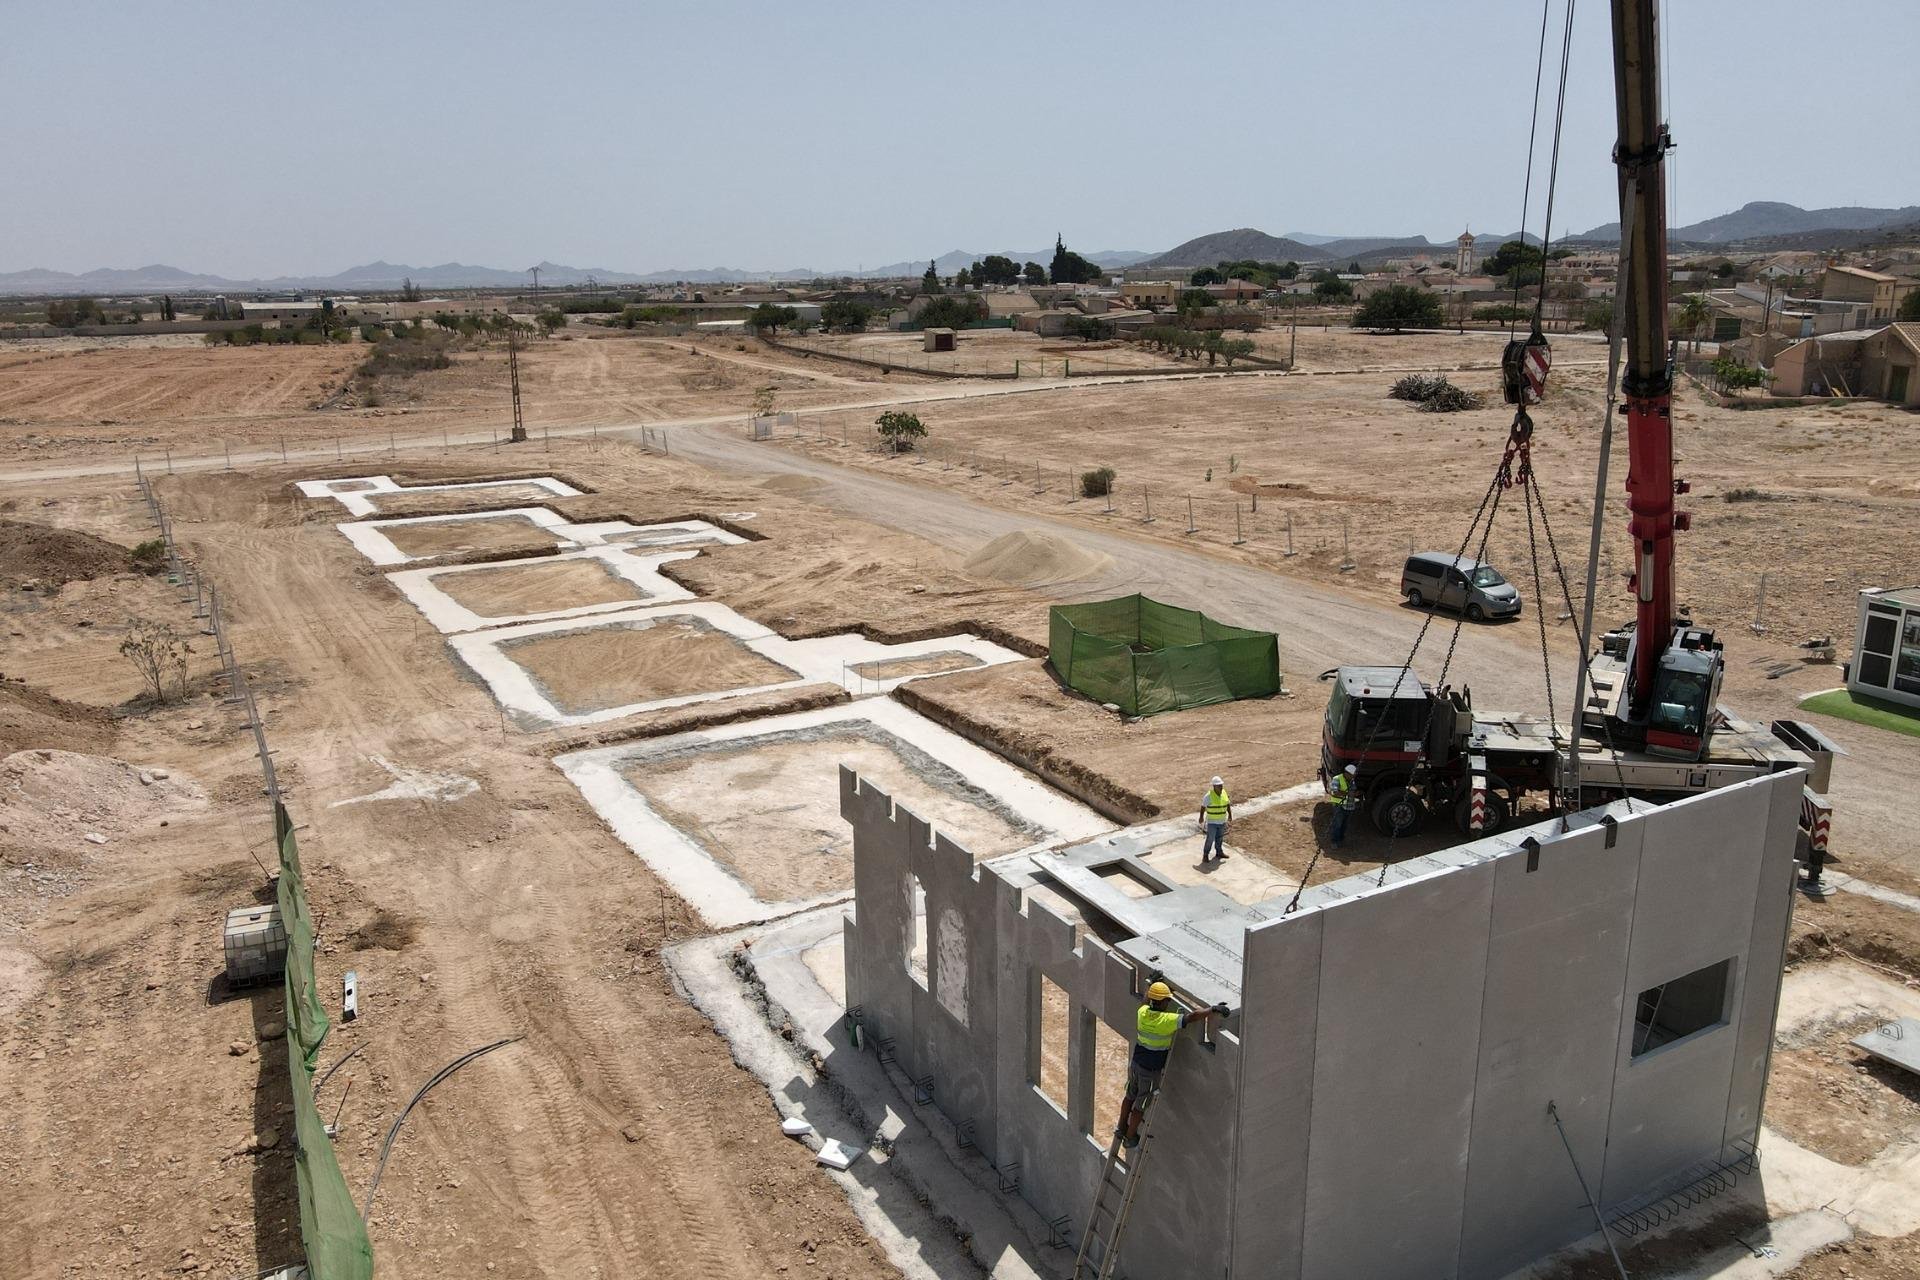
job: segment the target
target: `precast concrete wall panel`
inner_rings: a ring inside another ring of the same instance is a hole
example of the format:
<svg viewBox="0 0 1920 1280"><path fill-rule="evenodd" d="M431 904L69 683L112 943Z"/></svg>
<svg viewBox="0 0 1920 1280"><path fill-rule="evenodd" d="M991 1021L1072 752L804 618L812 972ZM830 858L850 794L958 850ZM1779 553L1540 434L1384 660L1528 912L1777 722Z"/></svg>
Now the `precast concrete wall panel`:
<svg viewBox="0 0 1920 1280"><path fill-rule="evenodd" d="M1547 1108L1555 1104L1589 1185L1598 1186L1604 1157L1640 851L1640 828L1627 824L1609 850L1604 829L1594 826L1545 841L1533 871L1524 856L1508 856L1495 863L1486 979L1459 1271L1469 1277L1504 1275L1592 1228L1592 1215Z"/></svg>
<svg viewBox="0 0 1920 1280"><path fill-rule="evenodd" d="M1234 1275L1298 1280L1301 1273L1308 1167L1308 1144L1321 991L1321 954L1326 915L1315 912L1258 925L1246 934L1242 983L1247 1000L1236 1026L1241 1031L1240 1130L1235 1149L1232 1266Z"/></svg>
<svg viewBox="0 0 1920 1280"><path fill-rule="evenodd" d="M1438 1280L1456 1275L1485 982L1495 865L1486 863L1372 891L1325 907L1308 1170L1303 1273L1311 1277L1364 1276L1374 1280Z"/></svg>
<svg viewBox="0 0 1920 1280"><path fill-rule="evenodd" d="M1748 967L1744 962L1752 933L1759 885L1756 872L1770 817L1762 782L1706 794L1652 811L1641 821L1642 845L1630 951L1615 1060L1618 1068L1600 1199L1606 1207L1623 1203L1719 1152L1723 1144L1731 1075ZM1632 1057L1638 994L1729 958L1734 960L1727 1023ZM1760 974L1765 986L1777 987L1778 969Z"/></svg>
<svg viewBox="0 0 1920 1280"><path fill-rule="evenodd" d="M1765 780L1770 793L1765 854L1758 872L1759 881L1751 936L1748 941L1746 967L1750 975L1767 975L1767 981L1748 980L1738 994L1739 1024L1726 1124L1724 1160L1741 1155L1740 1145L1757 1142L1777 1013L1779 976L1783 969L1794 901L1795 855L1804 779L1796 772Z"/></svg>

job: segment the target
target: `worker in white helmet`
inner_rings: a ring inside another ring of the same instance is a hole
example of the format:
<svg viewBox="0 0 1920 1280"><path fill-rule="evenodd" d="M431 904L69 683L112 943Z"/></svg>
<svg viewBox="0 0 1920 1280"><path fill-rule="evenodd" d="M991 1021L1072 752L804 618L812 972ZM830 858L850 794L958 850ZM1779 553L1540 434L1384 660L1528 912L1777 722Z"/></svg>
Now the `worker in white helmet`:
<svg viewBox="0 0 1920 1280"><path fill-rule="evenodd" d="M1198 820L1204 833L1202 863L1225 860L1224 843L1228 823L1231 819L1231 800L1221 776L1211 778L1210 789L1204 794Z"/></svg>

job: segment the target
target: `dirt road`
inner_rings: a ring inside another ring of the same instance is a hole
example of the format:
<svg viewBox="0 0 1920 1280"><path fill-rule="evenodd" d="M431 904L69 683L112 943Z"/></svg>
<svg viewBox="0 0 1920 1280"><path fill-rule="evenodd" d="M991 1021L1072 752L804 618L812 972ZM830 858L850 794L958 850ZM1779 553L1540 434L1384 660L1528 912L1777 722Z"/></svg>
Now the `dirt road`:
<svg viewBox="0 0 1920 1280"><path fill-rule="evenodd" d="M936 542L964 556L1004 533L1041 528L1113 558L1115 568L1072 588L1071 598L1096 598L1135 591L1279 634L1282 669L1296 686L1335 664L1402 662L1426 616L1392 600L1340 591L1229 560L1213 552L1000 507L945 488L895 479L744 440L729 430L696 428L675 432L679 455L735 476L805 475L819 482L806 493L807 500ZM1910 873L1920 871L1920 851L1911 839L1911 815L1902 799L1920 768L1920 741L1824 718L1819 726L1852 754L1834 768L1835 850L1858 851L1867 862L1892 862ZM1546 713L1538 630L1529 614L1514 624L1464 627L1449 679L1471 685L1478 706ZM1794 716L1800 696L1837 683L1831 668L1810 668L1773 680L1767 672L1773 653L1741 655L1738 636L1731 637L1725 700L1754 721ZM1555 709L1563 719L1570 704L1575 659L1571 628L1549 622L1549 642L1554 652ZM1432 679L1454 626L1452 617L1440 615L1426 636L1416 665Z"/></svg>

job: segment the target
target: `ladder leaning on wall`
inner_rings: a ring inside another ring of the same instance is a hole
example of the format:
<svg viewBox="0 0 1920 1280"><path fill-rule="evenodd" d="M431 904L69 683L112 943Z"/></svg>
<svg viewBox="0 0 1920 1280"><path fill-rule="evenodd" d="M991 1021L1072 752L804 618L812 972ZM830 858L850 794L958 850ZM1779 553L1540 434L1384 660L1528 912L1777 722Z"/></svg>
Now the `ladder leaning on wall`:
<svg viewBox="0 0 1920 1280"><path fill-rule="evenodd" d="M1140 1102L1139 1143L1129 1151L1125 1150L1122 1130L1116 1128L1103 1162L1093 1206L1075 1258L1072 1280L1110 1280L1115 1275L1122 1241L1140 1185L1152 1141L1152 1105L1161 1093L1158 1086Z"/></svg>

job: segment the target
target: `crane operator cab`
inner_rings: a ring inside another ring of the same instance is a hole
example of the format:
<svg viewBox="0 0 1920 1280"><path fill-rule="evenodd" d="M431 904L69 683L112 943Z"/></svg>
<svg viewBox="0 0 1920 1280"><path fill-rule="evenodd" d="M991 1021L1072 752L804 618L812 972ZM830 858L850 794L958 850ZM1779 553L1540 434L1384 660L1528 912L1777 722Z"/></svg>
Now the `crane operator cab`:
<svg viewBox="0 0 1920 1280"><path fill-rule="evenodd" d="M1709 631L1684 627L1676 630L1675 643L1661 657L1647 711L1646 748L1650 754L1697 761L1703 754L1717 704L1724 668L1722 653Z"/></svg>

